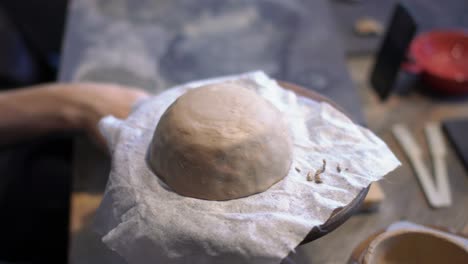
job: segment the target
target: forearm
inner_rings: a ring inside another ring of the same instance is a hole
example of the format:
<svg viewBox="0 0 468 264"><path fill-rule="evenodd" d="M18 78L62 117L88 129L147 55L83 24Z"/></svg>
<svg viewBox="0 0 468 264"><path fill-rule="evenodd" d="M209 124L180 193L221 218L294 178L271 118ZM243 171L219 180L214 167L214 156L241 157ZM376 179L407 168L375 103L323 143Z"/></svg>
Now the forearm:
<svg viewBox="0 0 468 264"><path fill-rule="evenodd" d="M0 92L0 145L14 142L21 138L29 137L57 131L75 130L80 128L82 120L82 111L79 104L74 101L71 88L60 86L62 85L44 85L12 91Z"/></svg>
<svg viewBox="0 0 468 264"><path fill-rule="evenodd" d="M112 115L118 118L125 118L130 111L133 104L148 95L143 91L113 84L83 83L71 83L69 84L51 84L31 87L14 91L0 92L0 145L11 143L21 138L39 135L51 132L77 130L85 131L97 144L105 144L97 125L102 116Z"/></svg>

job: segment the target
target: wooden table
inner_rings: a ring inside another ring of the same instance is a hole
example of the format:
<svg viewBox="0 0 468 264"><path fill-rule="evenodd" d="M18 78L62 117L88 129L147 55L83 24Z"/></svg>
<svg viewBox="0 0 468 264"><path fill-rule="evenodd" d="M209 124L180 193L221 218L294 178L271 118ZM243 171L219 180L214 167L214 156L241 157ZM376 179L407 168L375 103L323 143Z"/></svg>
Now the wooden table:
<svg viewBox="0 0 468 264"><path fill-rule="evenodd" d="M435 210L429 208L414 175L389 131L392 124L402 122L409 124L411 129L421 134L424 123L428 120L437 120L458 115L468 116L468 107L466 103L454 105L434 102L418 95L402 98L395 97L385 104L379 104L366 84L369 62L369 58L351 60L349 64L354 80L358 85L368 125L384 139L403 161L404 166L389 175L382 183L387 197L379 213L356 215L332 233L311 243L300 247L292 257L297 263L344 263L361 239L397 220L406 219L419 223L445 226L461 230L466 227L468 216L467 207L468 201L466 172L449 148L448 167L455 203L451 208ZM159 91L174 84L176 78L191 78L190 71L181 71L180 76L163 76L163 72L178 73L174 68L168 69L158 64L168 46L183 43L187 36L180 38L174 37L175 32L158 27L162 22L150 10L161 11L154 6L161 2L167 6L164 1L114 1L112 5L105 1L73 0L69 10L60 77L60 81L105 81L141 87L153 92ZM223 74L217 70L235 73L261 68L281 79L316 88L320 93L325 94L339 104L357 120L362 121L357 97L343 64L343 52L332 28L332 23L325 1L300 1L303 6L288 5L286 0L274 2L285 4L284 8L272 5L265 8L273 8L293 26L293 37L288 35L285 43L292 44L283 48L276 65L266 56L252 61L249 53L233 57L223 65L209 63L204 66L215 65L203 72L199 71L196 79ZM104 246L91 228L93 215L101 199L109 171L109 159L86 140L81 139L76 142L76 156L71 213L70 263L92 264L97 263L124 263L121 258ZM191 34L199 32L202 21L195 20L184 29ZM228 16L231 20L234 15L246 15L248 19L256 18L257 13L248 8ZM253 42L238 42L248 46L257 45L265 40L253 38ZM300 20L294 20L290 15L296 12ZM191 17L191 13L178 13L182 16ZM234 61L241 56L245 61ZM203 61L204 57L192 58ZM273 40L264 43L278 43ZM266 54L260 48L258 53ZM247 36L251 33L246 27ZM183 52L185 46L179 46ZM284 42L285 36L273 36L281 37ZM248 48L239 50L252 51Z"/></svg>

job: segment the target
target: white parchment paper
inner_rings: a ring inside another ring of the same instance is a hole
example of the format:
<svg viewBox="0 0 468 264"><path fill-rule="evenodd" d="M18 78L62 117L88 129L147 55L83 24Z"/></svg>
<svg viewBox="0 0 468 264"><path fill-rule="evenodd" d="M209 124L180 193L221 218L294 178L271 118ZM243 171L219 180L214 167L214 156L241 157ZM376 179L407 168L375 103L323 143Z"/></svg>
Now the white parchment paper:
<svg viewBox="0 0 468 264"><path fill-rule="evenodd" d="M253 72L240 75L188 83L166 91L139 104L126 121L107 116L100 123L100 127L107 139L112 153L112 168L103 201L97 213L96 224L98 230L103 236L103 242L131 263L278 263L301 242L313 227L325 223L334 209L348 205L364 187L380 179L400 164L385 143L367 129L355 124L343 114L328 104L316 102L284 89L262 72ZM271 102L287 117L294 142L294 160L288 175L265 192L247 197L228 201L209 201L180 196L169 189L147 166L145 158L155 128L161 116L171 103L188 90L213 82L239 82L246 87L253 90ZM307 173L313 173L322 166L322 160L326 160L326 171L320 176L324 182L320 184L307 180ZM336 168L339 164L341 172Z"/></svg>

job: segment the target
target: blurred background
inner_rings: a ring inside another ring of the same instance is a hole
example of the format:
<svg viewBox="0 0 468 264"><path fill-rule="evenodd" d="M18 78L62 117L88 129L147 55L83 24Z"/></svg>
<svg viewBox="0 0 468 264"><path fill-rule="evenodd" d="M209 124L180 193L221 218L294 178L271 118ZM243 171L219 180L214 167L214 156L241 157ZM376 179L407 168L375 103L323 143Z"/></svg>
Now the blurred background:
<svg viewBox="0 0 468 264"><path fill-rule="evenodd" d="M299 248L290 258L297 263L345 263L359 242L396 221L407 220L423 225L433 225L449 229L453 232L468 234L468 211L467 172L468 146L463 138L468 132L468 36L468 2L461 0L409 0L403 1L371 0L297 0L293 1L265 0L247 1L131 0L54 0L42 1L0 0L0 92L41 83L81 81L111 82L140 87L155 94L182 82L261 69L277 79L297 84L326 96L341 106L354 121L368 127L384 139L398 156L404 165L371 191L359 213L333 232L322 238ZM109 170L109 158L79 134L54 134L21 143L0 147L0 263L123 263L119 257L102 245L98 236L91 231L92 216L100 201ZM440 208L431 205L408 158L392 132L395 125L404 125L414 136L423 153L421 159L431 168L430 145L424 141L424 130L428 123L435 123L443 129L447 151L445 162L450 184L451 203Z"/></svg>

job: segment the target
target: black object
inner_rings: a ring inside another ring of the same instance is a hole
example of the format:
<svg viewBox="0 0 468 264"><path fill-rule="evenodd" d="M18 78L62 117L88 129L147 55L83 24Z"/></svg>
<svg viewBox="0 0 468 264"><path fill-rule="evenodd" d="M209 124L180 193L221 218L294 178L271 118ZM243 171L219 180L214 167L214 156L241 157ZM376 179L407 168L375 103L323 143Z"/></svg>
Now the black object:
<svg viewBox="0 0 468 264"><path fill-rule="evenodd" d="M54 263L66 263L68 258L69 210L71 184L72 140L72 135L57 134L7 146L1 146L0 151L0 210L1 214L0 221L0 263L26 263L31 264Z"/></svg>
<svg viewBox="0 0 468 264"><path fill-rule="evenodd" d="M9 88L16 86L24 86L30 84L39 79L40 72L39 65L35 60L22 39L20 34L16 31L0 7L0 89Z"/></svg>
<svg viewBox="0 0 468 264"><path fill-rule="evenodd" d="M468 141L466 138L468 134L468 119L455 119L453 120L447 120L442 122L443 128L448 138L452 145L455 149L459 157L464 165L466 170L468 171Z"/></svg>
<svg viewBox="0 0 468 264"><path fill-rule="evenodd" d="M397 4L394 11L390 24L377 55L375 64L370 79L372 86L379 96L381 100L386 100L394 88L402 63L406 57L407 50L417 30L417 26L413 18L407 9L401 4Z"/></svg>
<svg viewBox="0 0 468 264"><path fill-rule="evenodd" d="M56 77L60 58L60 53L66 13L67 0L31 1L5 0L0 0L0 37L2 50L0 52L0 86L10 88L10 87L30 85L38 83L55 81Z"/></svg>
<svg viewBox="0 0 468 264"><path fill-rule="evenodd" d="M71 164L73 135L55 134L33 139L26 142L0 147L0 263L40 264L45 263L68 263L69 210L72 168ZM13 89L17 87L57 80L56 79L67 0L38 1L0 0L0 89Z"/></svg>

